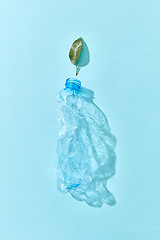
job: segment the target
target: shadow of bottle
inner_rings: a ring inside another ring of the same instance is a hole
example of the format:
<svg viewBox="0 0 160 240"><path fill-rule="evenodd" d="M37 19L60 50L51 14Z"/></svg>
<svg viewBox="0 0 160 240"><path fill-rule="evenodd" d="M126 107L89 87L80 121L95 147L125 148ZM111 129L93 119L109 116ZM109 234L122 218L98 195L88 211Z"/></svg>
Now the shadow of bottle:
<svg viewBox="0 0 160 240"><path fill-rule="evenodd" d="M112 134L106 117L102 110L93 102L94 97L94 93L92 90L82 87L81 86L80 93L83 97L83 103L85 107L85 110L81 109L81 111L85 113L81 117L79 123L79 130L83 125L83 133L85 136L85 141L83 144L84 146L87 145L87 149L89 153L92 173L91 181L85 186L71 189L70 193L75 199L81 201L85 201L89 205L93 207L101 207L104 203L108 205L112 206L116 204L116 200L113 194L109 191L107 187L107 183L108 179L112 177L115 173L116 154L114 150L116 145L116 137ZM80 135L80 132L77 133Z"/></svg>

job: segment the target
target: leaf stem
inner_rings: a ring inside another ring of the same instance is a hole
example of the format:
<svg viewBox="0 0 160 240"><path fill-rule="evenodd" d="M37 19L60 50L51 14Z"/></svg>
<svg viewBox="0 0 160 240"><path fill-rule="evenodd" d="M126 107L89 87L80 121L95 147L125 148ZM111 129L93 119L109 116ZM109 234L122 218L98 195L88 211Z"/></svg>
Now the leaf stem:
<svg viewBox="0 0 160 240"><path fill-rule="evenodd" d="M76 77L78 74L79 66L76 65L76 75L75 73Z"/></svg>

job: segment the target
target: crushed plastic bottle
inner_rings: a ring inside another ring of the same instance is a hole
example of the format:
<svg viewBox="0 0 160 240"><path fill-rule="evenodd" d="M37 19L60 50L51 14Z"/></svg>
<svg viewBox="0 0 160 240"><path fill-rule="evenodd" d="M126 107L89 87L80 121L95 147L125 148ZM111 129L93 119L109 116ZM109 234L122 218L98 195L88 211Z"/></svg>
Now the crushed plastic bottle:
<svg viewBox="0 0 160 240"><path fill-rule="evenodd" d="M60 129L57 147L58 158L57 177L57 186L59 190L65 193L69 192L74 198L80 201L84 201L91 206L96 207L101 207L105 203L109 205L115 204L115 199L111 192L110 193L106 186L108 178L114 175L115 171L115 162L116 158L114 150L116 143L116 139L111 133L106 116L94 102L94 92L91 90L81 86L81 82L74 78L67 78L65 85L66 87L60 91L57 100L58 118Z"/></svg>

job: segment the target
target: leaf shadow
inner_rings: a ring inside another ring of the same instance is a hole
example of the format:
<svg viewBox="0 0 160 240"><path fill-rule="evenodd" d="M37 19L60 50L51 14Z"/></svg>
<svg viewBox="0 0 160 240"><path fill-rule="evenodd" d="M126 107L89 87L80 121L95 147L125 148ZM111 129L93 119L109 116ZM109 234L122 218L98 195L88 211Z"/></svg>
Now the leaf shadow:
<svg viewBox="0 0 160 240"><path fill-rule="evenodd" d="M79 74L80 69L83 67L87 66L89 64L90 60L90 56L89 49L86 43L82 37L81 38L83 45L81 53L79 58L77 62L77 66L79 66L78 72Z"/></svg>

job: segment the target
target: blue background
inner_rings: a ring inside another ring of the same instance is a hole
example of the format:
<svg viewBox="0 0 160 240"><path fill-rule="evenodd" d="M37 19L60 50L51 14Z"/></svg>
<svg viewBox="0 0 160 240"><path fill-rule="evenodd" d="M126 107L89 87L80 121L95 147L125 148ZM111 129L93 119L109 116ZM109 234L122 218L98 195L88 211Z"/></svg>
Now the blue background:
<svg viewBox="0 0 160 240"><path fill-rule="evenodd" d="M160 240L160 138L160 76L159 72L160 64L160 0L154 0L98 0L73 1L37 0L0 0L0 240L7 240L95 240L99 239L104 240ZM117 205L110 207L105 205L101 208L93 208L82 202L75 201L70 195L58 192L56 188L56 170L57 162L56 147L58 132L56 114L55 99L59 89L63 88L66 78L74 77L75 69L69 60L68 55L72 42L80 36L86 41L90 52L90 63L80 71L78 78L82 81L83 85L95 91L95 102L105 113L109 121L113 133L117 139L116 155L117 153L116 175L108 181L108 187L115 196L117 201Z"/></svg>

